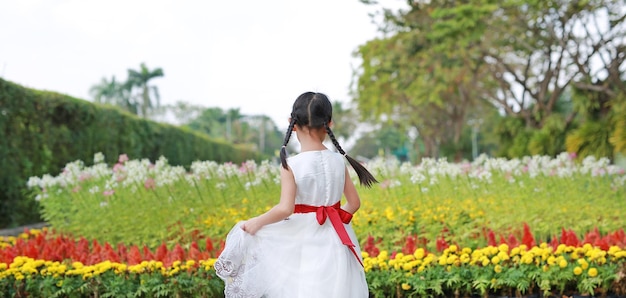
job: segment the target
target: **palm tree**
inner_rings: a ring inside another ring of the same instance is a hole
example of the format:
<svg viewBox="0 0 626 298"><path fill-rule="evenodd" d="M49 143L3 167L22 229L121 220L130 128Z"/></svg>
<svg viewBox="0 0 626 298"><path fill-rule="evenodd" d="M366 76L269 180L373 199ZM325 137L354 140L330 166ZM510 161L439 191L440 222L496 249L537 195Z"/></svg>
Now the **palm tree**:
<svg viewBox="0 0 626 298"><path fill-rule="evenodd" d="M137 103L131 99L131 86L127 83L122 83L117 81L113 75L110 81L103 77L99 84L94 85L90 88L90 92L93 97L95 102L117 106L136 115L138 112Z"/></svg>
<svg viewBox="0 0 626 298"><path fill-rule="evenodd" d="M164 76L164 72L160 67L153 70L148 69L144 63L141 63L139 70L128 69L128 75L127 86L131 88L137 86L140 90L140 101L138 102L141 112L141 116L146 117L148 116L148 112L160 108L160 99L157 87L148 85L149 81L155 78ZM156 101L156 105L153 105L152 99L149 93L152 93Z"/></svg>
<svg viewBox="0 0 626 298"><path fill-rule="evenodd" d="M103 77L100 83L92 86L89 91L92 96L96 102L100 103L116 105L119 101L121 84L116 81L115 76L112 76L110 81Z"/></svg>

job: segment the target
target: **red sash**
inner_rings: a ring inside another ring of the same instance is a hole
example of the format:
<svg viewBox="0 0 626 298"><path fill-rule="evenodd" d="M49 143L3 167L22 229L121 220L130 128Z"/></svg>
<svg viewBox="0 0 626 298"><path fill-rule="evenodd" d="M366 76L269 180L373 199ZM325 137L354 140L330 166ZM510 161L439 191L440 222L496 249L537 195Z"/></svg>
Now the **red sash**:
<svg viewBox="0 0 626 298"><path fill-rule="evenodd" d="M355 246L352 242L343 224L348 224L351 220L353 215L346 211L340 208L340 202L338 202L334 205L330 206L315 206L300 204L295 205L294 213L305 213L316 212L316 217L319 224L322 225L328 217L343 244L347 246L362 266L363 264L355 249Z"/></svg>

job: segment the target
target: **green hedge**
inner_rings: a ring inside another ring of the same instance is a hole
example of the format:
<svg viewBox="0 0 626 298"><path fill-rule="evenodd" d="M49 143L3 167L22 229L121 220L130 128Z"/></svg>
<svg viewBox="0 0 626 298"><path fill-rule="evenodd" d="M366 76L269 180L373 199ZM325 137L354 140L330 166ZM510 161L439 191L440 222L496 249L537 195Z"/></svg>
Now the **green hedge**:
<svg viewBox="0 0 626 298"><path fill-rule="evenodd" d="M53 92L29 89L8 81L0 79L0 185L0 227L9 227L39 221L38 204L27 196L26 182L30 176L41 176L47 173L55 174L61 171L64 165L75 160L92 161L95 153L101 152L105 155L107 163L115 163L120 154L126 154L131 158L145 158L155 160L162 156L166 157L170 164L187 166L196 160L213 160L217 162L240 162L251 159L257 160L261 158L258 154L230 144L209 139L207 136L185 129L140 118L114 107L101 105Z"/></svg>

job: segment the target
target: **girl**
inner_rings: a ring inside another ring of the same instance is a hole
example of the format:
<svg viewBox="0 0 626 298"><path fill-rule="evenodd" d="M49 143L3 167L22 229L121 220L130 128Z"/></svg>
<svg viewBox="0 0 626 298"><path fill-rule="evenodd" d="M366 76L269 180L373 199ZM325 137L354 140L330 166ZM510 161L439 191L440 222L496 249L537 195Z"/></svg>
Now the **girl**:
<svg viewBox="0 0 626 298"><path fill-rule="evenodd" d="M369 187L377 181L362 165L345 154L331 130L332 122L332 106L326 94L307 92L299 96L294 102L289 125L280 154L281 162L281 187L280 202L266 213L237 224L228 234L225 248L214 265L217 275L225 281L225 297L321 297L325 298L340 297L366 298L369 294L362 263L360 248L355 234L349 222L352 216L360 207L360 199L343 160L344 156L356 171L362 185ZM301 145L301 153L287 159L286 146L294 130ZM323 143L327 134L339 153L328 150ZM342 193L347 202L341 207Z"/></svg>

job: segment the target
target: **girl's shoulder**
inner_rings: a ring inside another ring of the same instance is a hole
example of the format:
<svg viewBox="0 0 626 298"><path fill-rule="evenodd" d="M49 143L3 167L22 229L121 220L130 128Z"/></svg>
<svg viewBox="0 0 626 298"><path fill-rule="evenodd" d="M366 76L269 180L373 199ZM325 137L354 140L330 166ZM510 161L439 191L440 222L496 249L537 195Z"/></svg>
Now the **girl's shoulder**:
<svg viewBox="0 0 626 298"><path fill-rule="evenodd" d="M319 158L330 159L341 159L344 157L339 153L326 149L324 150L304 151L299 153L295 155L290 156L288 159L289 162L299 162L309 160L315 161Z"/></svg>

